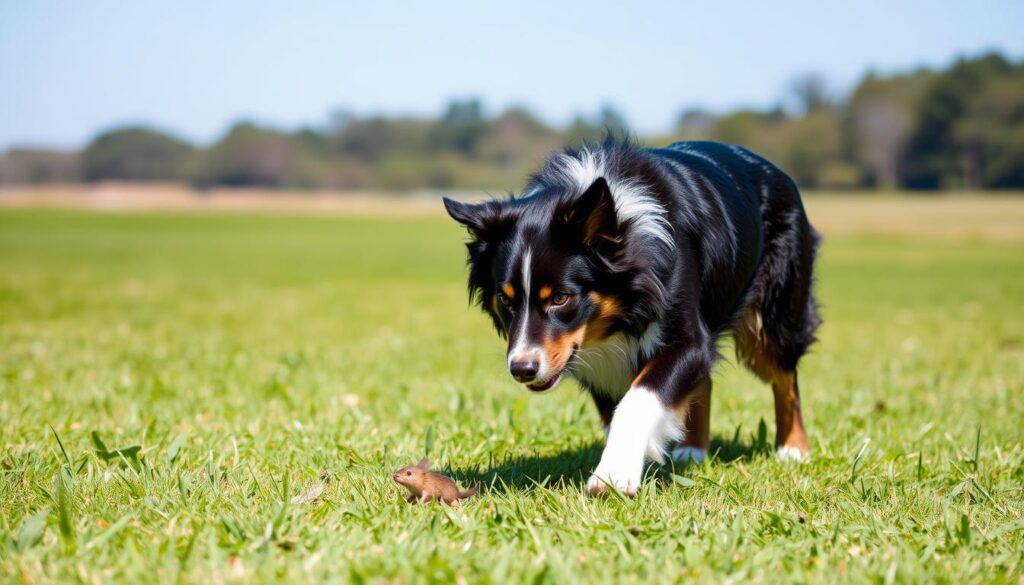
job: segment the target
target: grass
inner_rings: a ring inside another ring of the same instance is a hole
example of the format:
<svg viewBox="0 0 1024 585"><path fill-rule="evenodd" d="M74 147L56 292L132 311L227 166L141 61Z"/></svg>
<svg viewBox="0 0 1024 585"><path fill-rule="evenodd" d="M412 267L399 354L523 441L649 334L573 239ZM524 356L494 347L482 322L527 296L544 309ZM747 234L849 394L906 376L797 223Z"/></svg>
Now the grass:
<svg viewBox="0 0 1024 585"><path fill-rule="evenodd" d="M714 458L704 466L654 467L637 498L588 499L581 485L599 457L603 436L589 400L568 383L550 395L530 396L503 372L503 349L483 315L466 308L460 231L441 218L371 219L212 214L139 214L8 210L0 212L0 572L5 582L377 581L508 582L781 581L1020 582L1024 564L1024 311L1024 241L1013 238L832 235L824 246L818 287L827 324L800 374L814 458L807 464L781 464L769 452L773 429L770 391L727 360L717 368L712 423ZM480 481L484 493L455 510L440 506L406 506L390 472L423 456L464 484Z"/></svg>

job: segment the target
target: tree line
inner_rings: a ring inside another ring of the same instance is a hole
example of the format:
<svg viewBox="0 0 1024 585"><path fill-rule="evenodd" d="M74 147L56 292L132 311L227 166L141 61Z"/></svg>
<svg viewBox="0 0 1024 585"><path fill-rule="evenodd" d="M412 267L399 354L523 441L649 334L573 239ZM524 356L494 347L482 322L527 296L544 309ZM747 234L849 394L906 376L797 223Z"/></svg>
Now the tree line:
<svg viewBox="0 0 1024 585"><path fill-rule="evenodd" d="M334 114L323 127L287 131L240 121L211 146L199 147L169 133L146 127L122 127L102 133L79 152L15 148L0 156L0 184L121 180L187 182L199 188L234 186L310 189L515 189L548 152L566 145L599 139L604 132L627 133L629 123L611 106L591 116L579 116L565 128L555 128L520 106L489 116L478 99L454 101L436 118L359 116L343 112ZM840 99L830 96L823 78L808 74L793 81L790 93L796 105L718 114L698 109L685 111L667 135L642 137L641 142L657 145L681 139L707 139L743 145L777 163L803 187L833 189L979 189L1024 187L1024 64L994 53L960 60L943 70L924 69L889 75L867 74L847 97Z"/></svg>

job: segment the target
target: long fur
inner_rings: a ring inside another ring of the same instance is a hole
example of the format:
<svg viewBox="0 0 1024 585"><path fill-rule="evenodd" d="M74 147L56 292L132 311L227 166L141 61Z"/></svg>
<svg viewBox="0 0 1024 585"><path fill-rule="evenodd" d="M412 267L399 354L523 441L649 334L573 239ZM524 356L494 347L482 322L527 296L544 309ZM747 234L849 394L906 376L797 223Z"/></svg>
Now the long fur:
<svg viewBox="0 0 1024 585"><path fill-rule="evenodd" d="M688 392L706 380L717 357L716 339L737 326L741 315L754 315L765 355L759 356L781 370L793 371L814 340L820 320L812 291L814 259L819 237L806 218L798 190L788 176L766 160L740 147L710 142L682 142L651 150L609 135L603 142L554 153L526 185L523 196L474 204L445 200L450 215L469 229L469 296L490 316L498 332L506 337L514 320L522 326L515 330L539 347L540 340L566 339L599 316L600 303L581 296L574 312L544 321L518 299L503 298L500 288L532 276L522 271L542 270L531 283L536 290L546 282L572 281L574 286L617 308L602 328L603 339L575 349L569 368L593 394L622 395L627 388L597 388L598 378L619 380L630 376L612 374L586 361L625 352L619 363L631 377L664 352L673 356L646 374L645 386L659 395L667 407L681 403ZM529 267L520 266L527 249L534 260Z"/></svg>

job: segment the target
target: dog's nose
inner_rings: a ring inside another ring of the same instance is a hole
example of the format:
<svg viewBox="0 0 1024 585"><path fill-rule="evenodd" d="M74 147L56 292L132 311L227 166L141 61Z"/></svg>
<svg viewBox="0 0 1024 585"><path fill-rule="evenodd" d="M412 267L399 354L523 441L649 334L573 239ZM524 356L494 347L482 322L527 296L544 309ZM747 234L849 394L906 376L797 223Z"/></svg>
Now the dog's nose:
<svg viewBox="0 0 1024 585"><path fill-rule="evenodd" d="M539 370L539 363L536 359L530 358L515 359L510 362L509 369L512 376L519 382L523 383L530 382L534 380Z"/></svg>

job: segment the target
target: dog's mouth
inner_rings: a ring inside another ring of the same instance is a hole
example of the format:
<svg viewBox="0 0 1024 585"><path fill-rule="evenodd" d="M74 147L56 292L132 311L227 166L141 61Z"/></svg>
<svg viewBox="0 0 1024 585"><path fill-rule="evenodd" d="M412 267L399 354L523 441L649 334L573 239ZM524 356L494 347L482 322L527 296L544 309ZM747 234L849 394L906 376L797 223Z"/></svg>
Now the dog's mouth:
<svg viewBox="0 0 1024 585"><path fill-rule="evenodd" d="M543 392L552 388L559 382L562 376L562 372L559 372L546 381L540 382L533 382L526 385L529 390L533 392Z"/></svg>
<svg viewBox="0 0 1024 585"><path fill-rule="evenodd" d="M561 369L556 373L544 381L537 381L526 384L526 386L530 391L540 393L551 389L557 385L565 374L569 371L572 362L579 347L574 346L572 353Z"/></svg>

